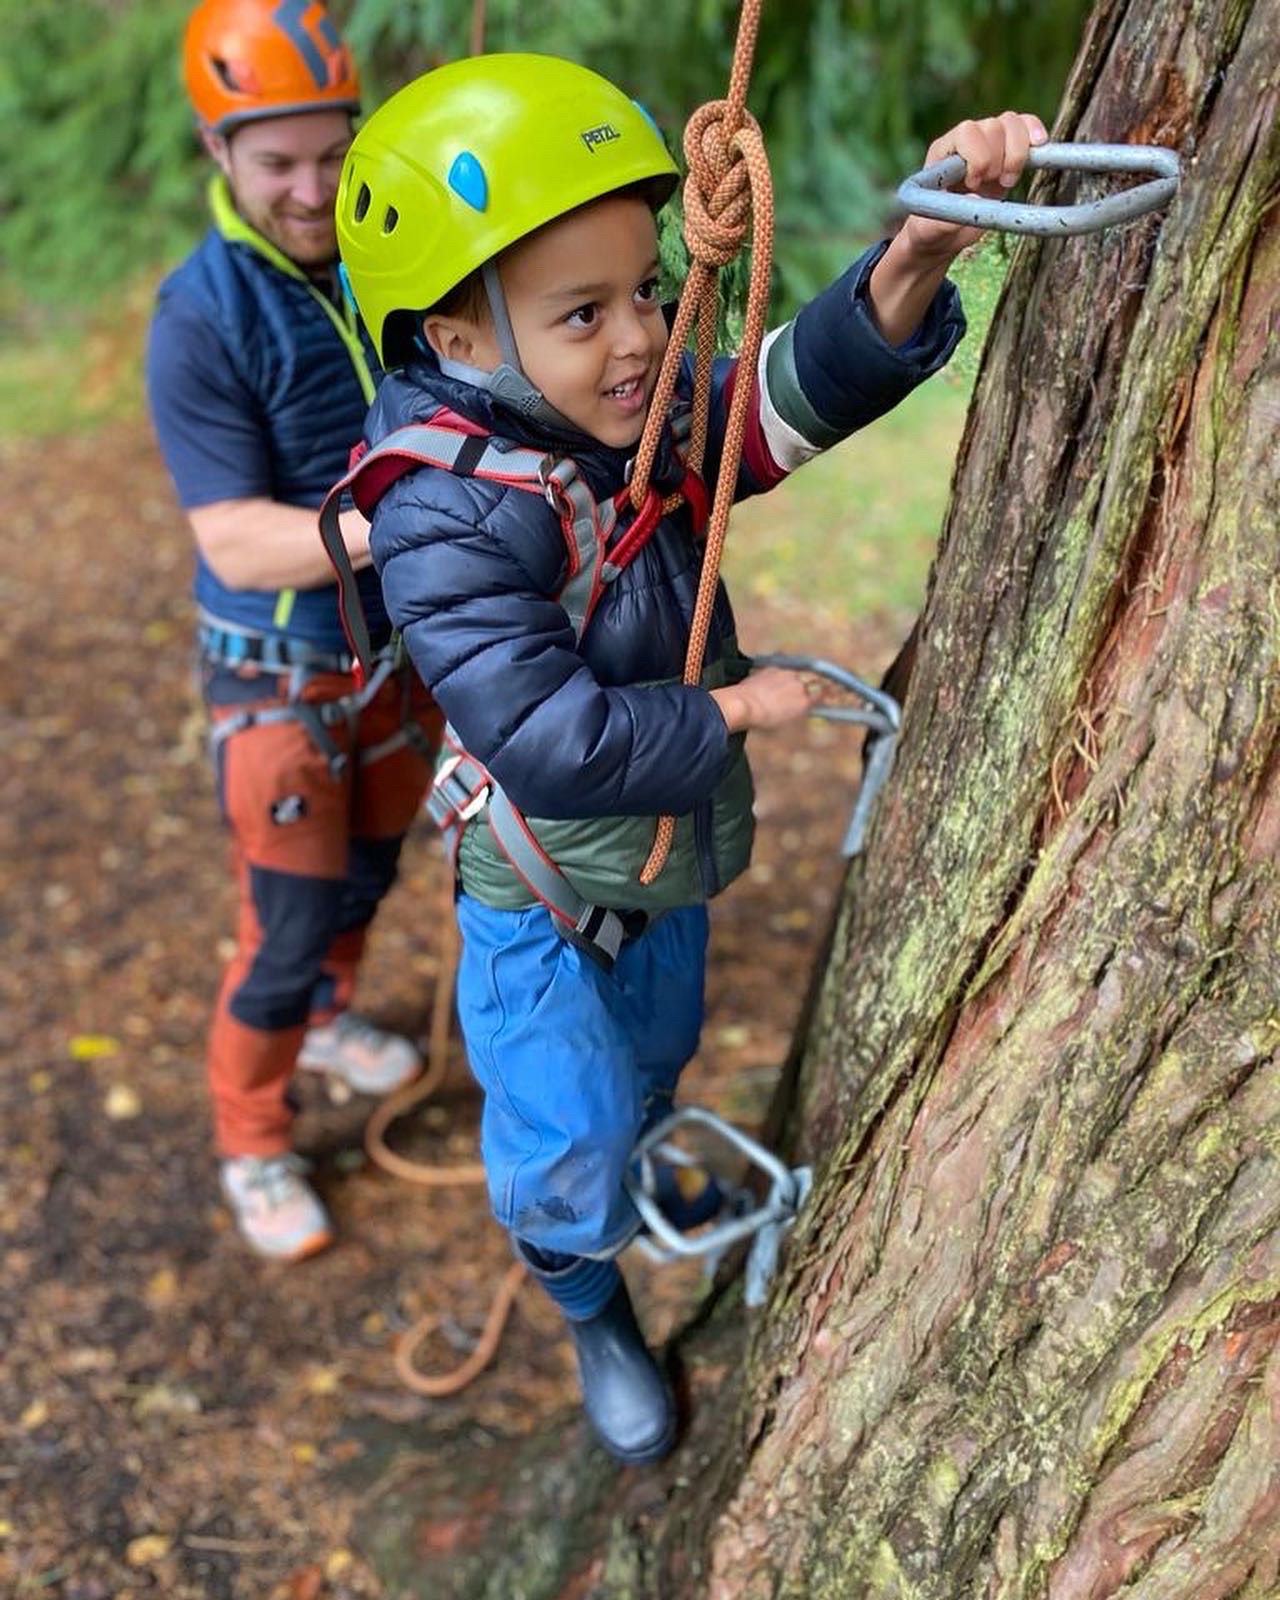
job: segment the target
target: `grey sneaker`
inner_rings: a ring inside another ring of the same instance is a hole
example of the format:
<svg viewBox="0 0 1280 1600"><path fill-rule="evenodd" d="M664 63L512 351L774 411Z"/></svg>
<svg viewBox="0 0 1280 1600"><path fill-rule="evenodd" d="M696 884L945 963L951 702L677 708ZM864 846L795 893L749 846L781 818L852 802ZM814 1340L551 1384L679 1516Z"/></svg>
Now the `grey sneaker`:
<svg viewBox="0 0 1280 1600"><path fill-rule="evenodd" d="M220 1165L220 1183L241 1235L252 1250L263 1258L288 1262L298 1261L325 1249L334 1239L334 1229L325 1207L302 1175L307 1165L293 1152L270 1156L242 1156L224 1159Z"/></svg>
<svg viewBox="0 0 1280 1600"><path fill-rule="evenodd" d="M324 1073L340 1079L355 1092L377 1096L388 1095L420 1075L423 1064L420 1054L408 1039L379 1028L362 1016L349 1011L341 1013L328 1023L310 1028L304 1038L297 1062L298 1069Z"/></svg>

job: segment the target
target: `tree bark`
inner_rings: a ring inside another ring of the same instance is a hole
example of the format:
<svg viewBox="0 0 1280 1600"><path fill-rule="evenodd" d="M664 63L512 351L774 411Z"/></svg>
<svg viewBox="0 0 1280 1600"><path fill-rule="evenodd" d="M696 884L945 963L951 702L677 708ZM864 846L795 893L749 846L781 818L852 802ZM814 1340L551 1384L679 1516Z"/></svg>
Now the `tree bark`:
<svg viewBox="0 0 1280 1600"><path fill-rule="evenodd" d="M811 1023L789 1078L784 1139L818 1174L768 1306L740 1347L736 1306L685 1342L695 1420L669 1470L613 1482L564 1462L544 1474L505 1578L491 1552L475 1588L424 1587L422 1594L792 1597L1207 1600L1280 1594L1280 672L1280 13L1272 0L1100 0L1069 84L1054 137L1172 144L1187 163L1181 193L1164 216L1091 238L1019 245L983 363L919 637L896 770L848 883Z"/></svg>

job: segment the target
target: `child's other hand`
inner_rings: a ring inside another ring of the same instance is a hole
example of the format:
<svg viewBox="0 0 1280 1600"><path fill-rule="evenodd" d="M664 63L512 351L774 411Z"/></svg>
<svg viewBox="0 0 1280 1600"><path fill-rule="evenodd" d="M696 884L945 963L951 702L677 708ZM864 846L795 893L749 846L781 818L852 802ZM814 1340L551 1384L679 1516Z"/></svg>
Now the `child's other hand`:
<svg viewBox="0 0 1280 1600"><path fill-rule="evenodd" d="M810 675L776 667L766 667L752 673L738 684L711 692L731 733L752 729L776 728L809 715L822 692L820 682Z"/></svg>
<svg viewBox="0 0 1280 1600"><path fill-rule="evenodd" d="M1017 183L1024 169L1031 146L1045 143L1048 136L1041 120L1032 114L1005 111L998 116L961 122L930 145L925 162L928 166L952 154L960 154L967 164L962 189L990 198L1001 197ZM981 229L914 216L909 216L902 230L912 247L923 256L952 258L984 235Z"/></svg>

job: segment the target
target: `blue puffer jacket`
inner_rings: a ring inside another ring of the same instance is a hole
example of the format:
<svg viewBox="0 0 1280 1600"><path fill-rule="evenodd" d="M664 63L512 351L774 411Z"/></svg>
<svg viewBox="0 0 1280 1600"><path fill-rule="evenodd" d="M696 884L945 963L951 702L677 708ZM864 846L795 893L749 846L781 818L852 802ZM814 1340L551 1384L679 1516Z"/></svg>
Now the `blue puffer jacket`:
<svg viewBox="0 0 1280 1600"><path fill-rule="evenodd" d="M390 618L403 633L411 658L469 752L485 765L533 824L544 846L587 899L616 906L690 902L717 893L746 864L739 837L727 853L714 847L734 831L729 819L712 816L713 802L734 774L741 739L732 739L707 688L680 683L701 566L687 507L663 519L651 541L605 593L580 644L556 597L566 578L566 548L556 512L529 492L423 467L389 488L374 513L371 548ZM883 246L871 252L769 340L759 366L737 496L767 490L800 461L884 413L949 357L965 328L956 293L946 284L911 345L895 351L878 334L865 302L866 282ZM556 438L530 427L481 389L450 379L426 357L384 381L365 428L369 444L446 406L506 438L573 458L598 500L614 494L625 482L627 454L579 435ZM599 871L601 848L635 850L633 821L645 820L637 836L652 841L652 819L667 812L685 820L695 871L664 870L669 886L657 902L618 886L635 883L636 862L620 863L616 881ZM741 675L748 667L737 652L730 601L721 585L706 653L709 687ZM736 361L717 362L704 476L714 484ZM464 888L491 904L528 904L529 895L513 879L504 892L486 870L470 882L465 841L461 864ZM678 486L683 471L667 436L654 481L665 492ZM731 780L738 835L750 829L750 786ZM588 829L556 827L567 819L594 819Z"/></svg>

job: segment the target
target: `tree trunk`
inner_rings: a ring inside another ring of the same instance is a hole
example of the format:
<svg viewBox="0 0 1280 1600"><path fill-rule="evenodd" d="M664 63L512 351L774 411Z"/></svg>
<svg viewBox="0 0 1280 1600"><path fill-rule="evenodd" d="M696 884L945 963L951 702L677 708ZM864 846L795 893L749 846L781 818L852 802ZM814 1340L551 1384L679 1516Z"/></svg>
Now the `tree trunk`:
<svg viewBox="0 0 1280 1600"><path fill-rule="evenodd" d="M543 1457L503 1515L528 1514L509 1570L488 1550L474 1590L432 1579L419 1593L818 1600L831 1597L1204 1600L1280 1595L1280 702L1280 9L1270 0L1101 0L1091 20L1054 136L1171 144L1186 158L1184 187L1167 214L1105 235L1019 246L979 380L919 639L897 768L842 902L829 964L789 1085L785 1139L818 1173L769 1305L740 1346L741 1310L731 1307L685 1344L695 1422L668 1471L612 1479Z"/></svg>

